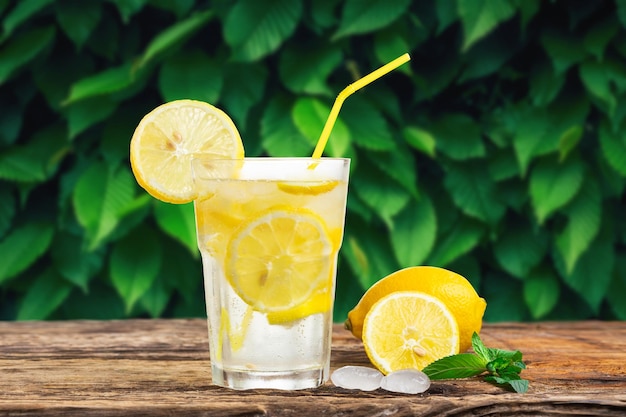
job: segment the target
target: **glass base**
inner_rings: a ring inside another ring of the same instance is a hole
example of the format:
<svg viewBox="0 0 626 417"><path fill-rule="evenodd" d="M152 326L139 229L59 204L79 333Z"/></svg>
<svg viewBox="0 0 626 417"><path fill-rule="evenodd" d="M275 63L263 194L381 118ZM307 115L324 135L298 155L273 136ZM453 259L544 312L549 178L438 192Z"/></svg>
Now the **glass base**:
<svg viewBox="0 0 626 417"><path fill-rule="evenodd" d="M270 371L236 370L231 370L223 369L217 366L212 366L212 372L213 384L237 390L256 389L261 389L265 388L270 389L293 390L309 389L318 387L326 381L328 373L323 368L292 371L274 372Z"/></svg>

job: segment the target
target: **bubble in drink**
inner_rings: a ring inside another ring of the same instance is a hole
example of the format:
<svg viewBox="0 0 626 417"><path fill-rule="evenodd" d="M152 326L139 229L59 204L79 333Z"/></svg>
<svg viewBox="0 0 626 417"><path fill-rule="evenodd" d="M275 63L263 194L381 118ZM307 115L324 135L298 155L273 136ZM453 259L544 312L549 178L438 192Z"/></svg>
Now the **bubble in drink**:
<svg viewBox="0 0 626 417"><path fill-rule="evenodd" d="M398 393L413 394L422 393L429 389L431 383L429 377L424 373L420 371L406 369L408 370L401 370L390 373L381 379L381 388L385 390Z"/></svg>
<svg viewBox="0 0 626 417"><path fill-rule="evenodd" d="M378 389L380 386L383 376L381 372L375 369L361 366L345 366L338 369L332 373L331 378L332 383L339 387L349 389L357 389L363 391L372 391Z"/></svg>

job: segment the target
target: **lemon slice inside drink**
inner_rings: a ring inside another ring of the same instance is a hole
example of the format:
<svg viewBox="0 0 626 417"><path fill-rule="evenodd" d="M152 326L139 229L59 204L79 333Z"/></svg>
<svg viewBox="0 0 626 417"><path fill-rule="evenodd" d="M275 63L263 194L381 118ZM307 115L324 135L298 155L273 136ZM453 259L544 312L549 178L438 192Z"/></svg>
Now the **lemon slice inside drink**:
<svg viewBox="0 0 626 417"><path fill-rule="evenodd" d="M234 124L228 115L219 109L207 103L193 100L175 100L159 106L143 117L132 136L130 147L130 160L133 173L139 185L155 198L170 203L187 203L195 198L191 169L191 160L196 156L220 159L238 159L244 157L244 148L239 134Z"/></svg>
<svg viewBox="0 0 626 417"><path fill-rule="evenodd" d="M226 275L234 291L249 305L255 310L264 313L273 313L276 321L292 321L309 314L313 311L327 310L330 306L330 293L325 297L314 297L320 288L330 288L329 278L333 269L331 253L336 250L326 229L323 219L311 211L303 208L279 207L263 213L242 225L229 242L226 259ZM297 307L305 305L313 302L301 311Z"/></svg>
<svg viewBox="0 0 626 417"><path fill-rule="evenodd" d="M267 312L267 320L270 325L289 325L302 318L315 314L328 312L330 310L332 302L332 294L330 293L331 287L330 288L331 283L330 283L324 285L319 289L315 291L307 301L290 309L272 312Z"/></svg>
<svg viewBox="0 0 626 417"><path fill-rule="evenodd" d="M315 182L311 181L293 182L278 182L278 188L286 193L300 195L317 195L331 191L339 184L339 181L333 180L327 181L319 181Z"/></svg>
<svg viewBox="0 0 626 417"><path fill-rule="evenodd" d="M384 374L403 369L422 369L429 364L443 357L459 353L459 329L453 314L438 298L418 291L400 291L389 294L375 303L365 317L363 329L363 341L366 352L372 363Z"/></svg>

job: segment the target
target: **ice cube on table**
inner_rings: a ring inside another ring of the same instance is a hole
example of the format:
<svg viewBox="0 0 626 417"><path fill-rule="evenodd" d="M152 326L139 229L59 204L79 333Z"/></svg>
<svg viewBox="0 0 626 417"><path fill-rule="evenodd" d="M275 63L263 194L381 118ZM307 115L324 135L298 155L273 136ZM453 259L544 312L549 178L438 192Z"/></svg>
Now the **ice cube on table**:
<svg viewBox="0 0 626 417"><path fill-rule="evenodd" d="M429 377L424 373L417 370L407 369L392 372L384 377L381 382L381 388L388 391L399 393L414 394L422 393L429 389L431 383Z"/></svg>
<svg viewBox="0 0 626 417"><path fill-rule="evenodd" d="M344 366L334 371L331 376L331 380L333 384L339 387L349 389L356 389L364 391L372 391L379 388L383 375L380 371L372 368L361 366Z"/></svg>

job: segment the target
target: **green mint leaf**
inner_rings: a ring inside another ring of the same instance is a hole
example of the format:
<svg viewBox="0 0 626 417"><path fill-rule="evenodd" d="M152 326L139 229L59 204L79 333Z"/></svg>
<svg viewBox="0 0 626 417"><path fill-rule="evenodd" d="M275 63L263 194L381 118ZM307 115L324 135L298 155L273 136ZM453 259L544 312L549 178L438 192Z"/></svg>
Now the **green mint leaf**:
<svg viewBox="0 0 626 417"><path fill-rule="evenodd" d="M519 374L521 371L521 369L517 367L513 366L510 366L503 369L499 370L496 374L501 377L513 379L519 379Z"/></svg>
<svg viewBox="0 0 626 417"><path fill-rule="evenodd" d="M493 361L498 358L503 358L513 362L520 361L522 360L522 353L519 351L514 351L495 348L490 348L486 347L476 332L474 332L472 336L472 346L475 353L482 358L489 362Z"/></svg>
<svg viewBox="0 0 626 417"><path fill-rule="evenodd" d="M430 364L422 370L431 380L442 379L454 379L471 377L478 375L487 371L485 361L479 356L469 353L463 353L442 358Z"/></svg>
<svg viewBox="0 0 626 417"><path fill-rule="evenodd" d="M487 363L486 368L491 373L499 373L503 370L508 368L511 370L515 370L517 374L523 369L525 369L525 364L520 361L521 357L521 352L517 351L509 351L497 349L490 349L492 355L497 355L494 359Z"/></svg>
<svg viewBox="0 0 626 417"><path fill-rule="evenodd" d="M501 377L493 375L485 376L484 381L489 382L499 386L508 387L512 389L518 393L523 393L527 392L529 384L528 380L521 379L516 373L510 377Z"/></svg>
<svg viewBox="0 0 626 417"><path fill-rule="evenodd" d="M487 348L483 343L478 334L475 331L472 336L472 347L475 353L480 357L487 363L495 358L491 356L491 349Z"/></svg>
<svg viewBox="0 0 626 417"><path fill-rule="evenodd" d="M529 381L524 379L521 379L517 380L509 381L508 383L513 389L515 391L518 393L526 393L528 389L529 385Z"/></svg>
<svg viewBox="0 0 626 417"><path fill-rule="evenodd" d="M504 384L508 382L506 379L495 375L489 375L484 377L484 381L496 384Z"/></svg>
<svg viewBox="0 0 626 417"><path fill-rule="evenodd" d="M507 367L511 364L511 362L508 358L504 357L496 357L496 358L486 364L486 367L488 371L493 373L498 371Z"/></svg>
<svg viewBox="0 0 626 417"><path fill-rule="evenodd" d="M490 360L493 360L497 358L504 358L512 362L518 361L522 361L522 354L520 351L516 351L506 350L494 348L487 348L488 351L491 358Z"/></svg>
<svg viewBox="0 0 626 417"><path fill-rule="evenodd" d="M501 375L504 373L514 373L518 375L521 373L522 370L523 369L514 365L512 365L501 371L498 373Z"/></svg>

